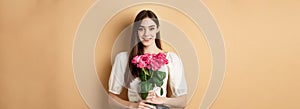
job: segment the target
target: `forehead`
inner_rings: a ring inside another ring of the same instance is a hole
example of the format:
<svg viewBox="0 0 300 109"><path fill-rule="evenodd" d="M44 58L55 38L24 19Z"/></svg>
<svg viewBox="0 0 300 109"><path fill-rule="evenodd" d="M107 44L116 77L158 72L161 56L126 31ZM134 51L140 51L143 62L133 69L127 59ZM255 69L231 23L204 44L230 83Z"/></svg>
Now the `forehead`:
<svg viewBox="0 0 300 109"><path fill-rule="evenodd" d="M156 26L156 24L152 19L148 18L144 18L141 22L141 24L140 25L145 27L152 26Z"/></svg>

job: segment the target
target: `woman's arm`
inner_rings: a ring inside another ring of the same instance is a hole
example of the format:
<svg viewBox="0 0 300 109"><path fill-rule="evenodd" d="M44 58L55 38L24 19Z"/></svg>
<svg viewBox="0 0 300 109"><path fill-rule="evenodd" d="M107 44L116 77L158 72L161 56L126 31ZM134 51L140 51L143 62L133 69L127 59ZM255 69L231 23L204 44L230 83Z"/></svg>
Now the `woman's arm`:
<svg viewBox="0 0 300 109"><path fill-rule="evenodd" d="M120 109L120 107L123 108L131 108L146 109L155 109L155 107L151 105L145 103L148 102L148 101L143 100L137 103L132 102L121 99L121 98L114 94L109 92L109 103L115 105L113 106L118 106Z"/></svg>
<svg viewBox="0 0 300 109"><path fill-rule="evenodd" d="M168 98L166 98L166 100L164 104L165 105L170 107L183 108L186 106L186 95L181 95L183 96Z"/></svg>
<svg viewBox="0 0 300 109"><path fill-rule="evenodd" d="M186 95L182 95L177 97L163 97L157 96L155 92L154 91L150 91L148 95L147 99L149 103L158 104L162 104L169 107L178 108L184 108L186 105Z"/></svg>

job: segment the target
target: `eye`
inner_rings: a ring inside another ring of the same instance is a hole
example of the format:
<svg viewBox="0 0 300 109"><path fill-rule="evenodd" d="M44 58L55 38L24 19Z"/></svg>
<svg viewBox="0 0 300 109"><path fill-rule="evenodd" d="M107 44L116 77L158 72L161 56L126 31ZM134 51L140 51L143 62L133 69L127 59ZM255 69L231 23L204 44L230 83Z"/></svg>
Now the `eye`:
<svg viewBox="0 0 300 109"><path fill-rule="evenodd" d="M145 29L141 27L140 28L139 26L138 31L143 31Z"/></svg>
<svg viewBox="0 0 300 109"><path fill-rule="evenodd" d="M151 30L151 31L156 29L153 27L149 29Z"/></svg>

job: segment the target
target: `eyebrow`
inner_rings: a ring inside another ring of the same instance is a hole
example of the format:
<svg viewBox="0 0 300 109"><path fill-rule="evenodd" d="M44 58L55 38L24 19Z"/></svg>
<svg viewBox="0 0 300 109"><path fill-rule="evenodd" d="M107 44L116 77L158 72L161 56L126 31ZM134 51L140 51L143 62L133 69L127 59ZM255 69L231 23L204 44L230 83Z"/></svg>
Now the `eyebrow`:
<svg viewBox="0 0 300 109"><path fill-rule="evenodd" d="M150 27L155 27L155 25L149 25L151 26L147 26ZM140 27L146 27L141 25L140 25Z"/></svg>

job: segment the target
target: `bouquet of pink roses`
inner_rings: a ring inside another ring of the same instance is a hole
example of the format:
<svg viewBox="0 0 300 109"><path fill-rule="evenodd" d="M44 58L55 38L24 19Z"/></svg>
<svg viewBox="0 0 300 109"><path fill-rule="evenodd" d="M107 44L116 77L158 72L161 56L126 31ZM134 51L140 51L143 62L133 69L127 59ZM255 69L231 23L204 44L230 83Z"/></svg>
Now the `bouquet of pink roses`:
<svg viewBox="0 0 300 109"><path fill-rule="evenodd" d="M166 59L166 55L163 53L160 53L156 54L147 54L135 56L131 61L131 62L139 68L141 69L141 72L139 72L139 76L141 80L141 96L143 100L145 100L147 96L149 91L153 89L155 85L159 87L161 87L163 84L163 80L165 79L166 75L166 73L158 70L163 66L163 65L168 64L168 60ZM163 92L162 87L160 93L162 96Z"/></svg>

